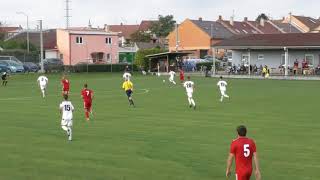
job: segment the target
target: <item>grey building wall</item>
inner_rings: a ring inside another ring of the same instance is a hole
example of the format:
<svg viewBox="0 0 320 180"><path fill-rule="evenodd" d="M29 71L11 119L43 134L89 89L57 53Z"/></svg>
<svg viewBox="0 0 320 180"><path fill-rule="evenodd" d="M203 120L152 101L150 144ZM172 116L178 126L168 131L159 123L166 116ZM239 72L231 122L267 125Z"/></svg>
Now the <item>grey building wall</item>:
<svg viewBox="0 0 320 180"><path fill-rule="evenodd" d="M256 64L258 66L262 65L266 65L271 68L277 68L283 63L284 55L285 54L284 50L251 50L251 63L252 65ZM320 63L320 50L290 50L289 48L289 66L293 66L295 60L298 59L299 63L299 67L301 67L301 63L306 57L306 55L313 56L313 62L312 62L315 67L319 65ZM243 64L244 62L242 59L247 55L249 54L247 50L233 50L232 53L232 64L238 65L239 64Z"/></svg>

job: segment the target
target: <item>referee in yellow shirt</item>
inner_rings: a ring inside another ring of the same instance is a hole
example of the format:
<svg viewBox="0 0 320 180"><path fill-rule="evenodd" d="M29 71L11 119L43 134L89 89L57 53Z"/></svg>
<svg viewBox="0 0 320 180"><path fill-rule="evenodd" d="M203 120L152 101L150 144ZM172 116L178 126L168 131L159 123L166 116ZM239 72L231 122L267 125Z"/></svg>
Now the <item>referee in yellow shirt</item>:
<svg viewBox="0 0 320 180"><path fill-rule="evenodd" d="M133 89L133 84L130 80L126 79L122 86L122 87L125 91L129 101L129 105L135 107L132 97Z"/></svg>

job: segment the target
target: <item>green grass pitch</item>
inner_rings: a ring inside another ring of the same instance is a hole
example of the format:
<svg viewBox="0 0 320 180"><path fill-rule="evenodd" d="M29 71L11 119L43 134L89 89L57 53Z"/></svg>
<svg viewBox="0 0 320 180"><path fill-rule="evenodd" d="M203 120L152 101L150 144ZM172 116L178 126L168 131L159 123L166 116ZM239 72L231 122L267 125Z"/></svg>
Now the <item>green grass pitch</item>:
<svg viewBox="0 0 320 180"><path fill-rule="evenodd" d="M248 127L248 136L256 140L260 160L262 176L264 180L314 180L320 177L320 149L319 131L320 127L319 112L320 97L319 93L320 85L318 81L235 80L228 80L229 85L227 92L232 98L222 103L219 102L219 94L216 85L218 79L198 77L193 77L196 87L194 97L198 107L196 111L189 109L184 89L179 85L172 87L161 81L165 78L136 76L132 78L135 85L134 97L137 108L129 108L126 97L121 87L122 82L121 74L73 74L69 76L71 83L71 100L75 107L73 134L74 141L68 142L66 136L60 126L60 118L58 106L62 99L61 94L60 75L49 75L48 97L44 100L40 96L40 92L36 82L37 76L31 74L12 76L9 81L8 86L0 88L0 180L146 180L224 180L226 161L231 141L236 137L235 129L237 125L244 124ZM89 123L85 121L80 91L85 82L95 91L93 107L95 115Z"/></svg>

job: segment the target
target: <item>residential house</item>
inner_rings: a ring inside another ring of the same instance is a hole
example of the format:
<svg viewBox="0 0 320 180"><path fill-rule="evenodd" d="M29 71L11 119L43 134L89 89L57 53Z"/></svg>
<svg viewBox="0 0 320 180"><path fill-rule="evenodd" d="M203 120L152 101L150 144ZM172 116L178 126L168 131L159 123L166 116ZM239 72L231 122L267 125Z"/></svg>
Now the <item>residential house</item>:
<svg viewBox="0 0 320 180"><path fill-rule="evenodd" d="M115 32L119 34L119 38L120 42L118 43L122 46L126 46L124 45L127 44L131 42L131 35L138 31L140 26L138 25L125 25L121 23L120 25L105 25L106 31L109 32Z"/></svg>
<svg viewBox="0 0 320 180"><path fill-rule="evenodd" d="M299 66L301 69L301 61L306 60L311 67L317 67L320 63L320 35L313 33L289 33L287 34L259 34L241 35L232 37L232 38L213 45L214 48L216 48L228 50L232 50L232 60L231 62L235 65L241 64L244 65L253 65L262 66L266 65L273 69L277 69L281 66L285 64L290 67L293 67L295 61L298 60L299 62Z"/></svg>
<svg viewBox="0 0 320 180"><path fill-rule="evenodd" d="M197 20L193 20L187 19L180 24L177 29L171 32L167 37L169 46L169 51L181 51L193 53L190 55L198 58L200 57L203 58L208 55L212 54L211 46L220 41L224 39L229 38L234 34L222 25L222 24L215 21L206 21L201 18Z"/></svg>
<svg viewBox="0 0 320 180"><path fill-rule="evenodd" d="M291 23L284 21L284 17L282 20L272 20L268 21L273 24L274 24L275 27L279 28L280 31L284 33L303 33L303 31L298 29L298 28L292 25Z"/></svg>
<svg viewBox="0 0 320 180"><path fill-rule="evenodd" d="M222 16L219 16L219 18L217 21L218 23L222 23L221 24L235 35L254 34L275 34L284 33L283 31L270 21L269 20L261 19L259 22L255 21L249 21L247 17L245 17L243 21L235 21L233 17L231 17L229 21L222 18Z"/></svg>
<svg viewBox="0 0 320 180"><path fill-rule="evenodd" d="M75 30L71 29L67 30L63 29L57 29L57 47L59 51L60 57L63 61L65 65L74 65L80 63L118 63L118 50L119 46L118 44L119 38L117 33L113 33L102 30Z"/></svg>
<svg viewBox="0 0 320 180"><path fill-rule="evenodd" d="M134 62L135 55L137 51L137 48L135 47L119 47L118 53L119 55L119 63L132 64L132 62Z"/></svg>
<svg viewBox="0 0 320 180"><path fill-rule="evenodd" d="M132 43L131 36L133 34L136 32L140 31L141 32L150 33L151 31L151 27L153 22L157 22L156 21L146 20L142 20L140 24L130 25L126 25L122 23L119 25L105 25L105 30L108 32L114 32L118 33L120 38L120 43L118 43L122 46L126 46L126 44L128 44Z"/></svg>
<svg viewBox="0 0 320 180"><path fill-rule="evenodd" d="M48 30L43 30L43 42L44 54L44 58L58 58L58 52L56 42L56 29L46 29ZM38 30L29 30L29 42L36 47L40 48L40 31ZM26 30L22 30L17 33L7 38L5 41L21 41L25 42L27 39L27 32Z"/></svg>
<svg viewBox="0 0 320 180"><path fill-rule="evenodd" d="M153 23L157 22L159 21L153 20L142 20L139 26L139 31L145 32L149 32L149 33L151 32L151 28Z"/></svg>
<svg viewBox="0 0 320 180"><path fill-rule="evenodd" d="M24 29L20 26L18 27L2 26L0 22L0 33L3 33L4 35L4 37L2 38L6 39L11 37L21 32Z"/></svg>
<svg viewBox="0 0 320 180"><path fill-rule="evenodd" d="M320 20L310 17L302 16L292 15L291 13L282 21L288 23L289 23L297 28L304 33L312 32L317 28L320 26Z"/></svg>

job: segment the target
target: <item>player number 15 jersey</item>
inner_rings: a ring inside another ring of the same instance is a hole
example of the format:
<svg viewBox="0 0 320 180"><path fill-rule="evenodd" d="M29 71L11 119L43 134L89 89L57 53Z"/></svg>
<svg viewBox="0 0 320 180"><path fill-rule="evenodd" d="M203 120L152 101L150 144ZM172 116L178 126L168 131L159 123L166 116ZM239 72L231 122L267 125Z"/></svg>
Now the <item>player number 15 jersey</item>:
<svg viewBox="0 0 320 180"><path fill-rule="evenodd" d="M60 104L60 108L62 111L62 119L67 120L72 120L73 116L73 113L74 107L70 101L64 101Z"/></svg>

